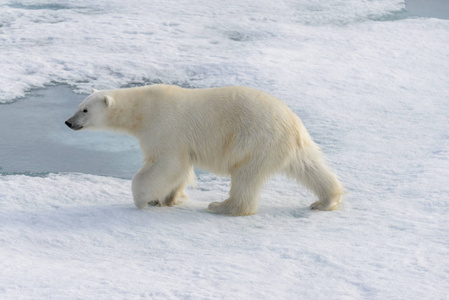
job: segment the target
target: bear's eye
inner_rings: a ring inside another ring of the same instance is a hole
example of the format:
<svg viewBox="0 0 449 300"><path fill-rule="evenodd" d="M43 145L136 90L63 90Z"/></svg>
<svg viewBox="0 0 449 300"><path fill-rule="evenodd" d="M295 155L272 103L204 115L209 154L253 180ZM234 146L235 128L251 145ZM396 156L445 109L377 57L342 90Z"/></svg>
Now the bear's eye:
<svg viewBox="0 0 449 300"><path fill-rule="evenodd" d="M85 109L84 108L83 113L87 113L88 111L89 110Z"/></svg>

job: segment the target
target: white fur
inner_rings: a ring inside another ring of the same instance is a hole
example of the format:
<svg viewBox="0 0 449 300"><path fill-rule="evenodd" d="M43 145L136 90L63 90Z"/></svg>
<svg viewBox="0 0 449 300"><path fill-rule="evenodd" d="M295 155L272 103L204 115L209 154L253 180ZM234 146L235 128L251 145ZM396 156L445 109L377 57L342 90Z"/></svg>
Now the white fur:
<svg viewBox="0 0 449 300"><path fill-rule="evenodd" d="M319 200L311 205L311 209L328 210L336 209L341 200L342 186L335 175L329 170L322 157L319 147L313 141L298 117L280 100L266 93L246 87L231 87L204 89L186 89L175 86L161 85L154 85L136 88L101 91L96 91L81 103L77 112L67 121L76 129L105 129L118 130L131 134L139 140L145 163L139 172L133 177L132 190L135 204L139 208L143 208L147 205L170 205L177 204L177 198L184 196L183 188L194 179L193 166L197 166L215 173L231 175L231 187L229 198L222 202L212 202L208 208L208 212L233 215L248 215L256 213L258 205L258 197L265 182L275 173L283 173L295 179L316 194Z"/></svg>

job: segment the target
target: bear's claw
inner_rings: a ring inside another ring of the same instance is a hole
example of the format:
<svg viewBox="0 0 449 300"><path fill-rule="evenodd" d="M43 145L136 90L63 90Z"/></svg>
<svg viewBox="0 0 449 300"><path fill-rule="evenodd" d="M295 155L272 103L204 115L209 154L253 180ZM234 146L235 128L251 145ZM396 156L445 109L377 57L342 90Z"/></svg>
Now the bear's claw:
<svg viewBox="0 0 449 300"><path fill-rule="evenodd" d="M315 210L328 211L336 209L338 207L339 203L334 203L322 204L324 203L320 201L316 201L310 205L310 209Z"/></svg>
<svg viewBox="0 0 449 300"><path fill-rule="evenodd" d="M321 202L317 201L315 202L310 205L310 209L315 210L321 210L322 206L323 206Z"/></svg>
<svg viewBox="0 0 449 300"><path fill-rule="evenodd" d="M160 202L158 201L160 200L151 200L153 201L149 201L148 204L148 205L153 206L161 206Z"/></svg>

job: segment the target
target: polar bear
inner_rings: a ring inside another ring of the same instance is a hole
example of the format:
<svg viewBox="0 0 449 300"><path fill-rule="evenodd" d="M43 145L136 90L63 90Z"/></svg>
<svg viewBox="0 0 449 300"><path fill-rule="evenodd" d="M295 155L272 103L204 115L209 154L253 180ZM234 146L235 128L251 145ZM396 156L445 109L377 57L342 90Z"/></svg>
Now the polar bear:
<svg viewBox="0 0 449 300"><path fill-rule="evenodd" d="M184 189L194 178L194 166L222 175L231 175L231 185L229 198L221 202L211 202L207 210L212 213L232 215L250 215L256 213L258 206L258 197L265 182L275 173L282 173L296 180L314 193L319 199L309 207L318 210L332 210L338 207L344 189L334 173L330 171L323 158L319 147L313 140L300 120L282 101L264 92L251 88L238 86L202 89L189 89L168 85L152 85L140 87L100 91L95 91L80 104L77 111L65 122L72 130L91 129L100 129L120 131L135 136L139 141L145 164L132 178L132 192L135 205L141 209L149 205L169 206L177 204L179 198L184 197Z"/></svg>

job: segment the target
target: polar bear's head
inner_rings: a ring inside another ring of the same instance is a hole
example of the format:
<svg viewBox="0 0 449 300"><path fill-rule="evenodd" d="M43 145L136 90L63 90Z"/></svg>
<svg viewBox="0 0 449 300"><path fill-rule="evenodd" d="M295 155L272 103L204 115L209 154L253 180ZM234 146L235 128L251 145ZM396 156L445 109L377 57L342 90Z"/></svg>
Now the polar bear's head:
<svg viewBox="0 0 449 300"><path fill-rule="evenodd" d="M104 129L107 124L107 120L108 110L115 105L115 100L110 94L109 96L107 91L101 91L93 90L93 93L81 102L77 110L65 123L69 127L74 130L89 129Z"/></svg>

